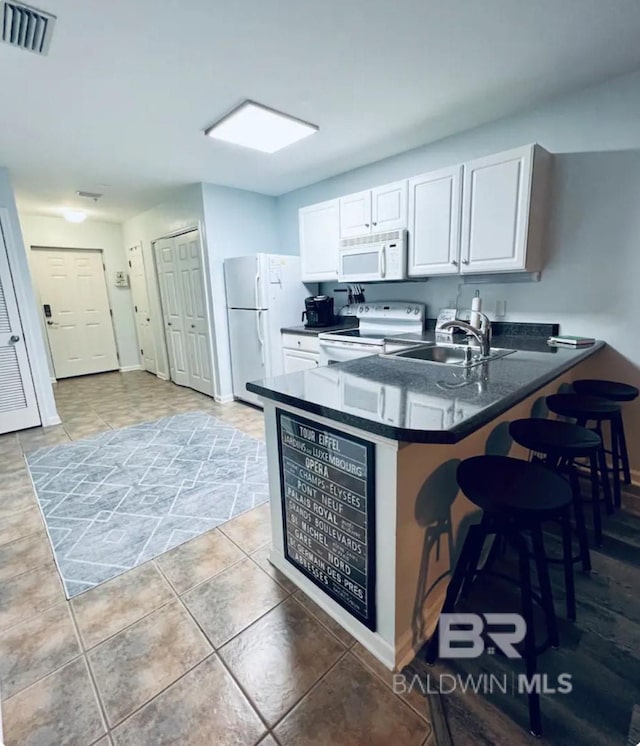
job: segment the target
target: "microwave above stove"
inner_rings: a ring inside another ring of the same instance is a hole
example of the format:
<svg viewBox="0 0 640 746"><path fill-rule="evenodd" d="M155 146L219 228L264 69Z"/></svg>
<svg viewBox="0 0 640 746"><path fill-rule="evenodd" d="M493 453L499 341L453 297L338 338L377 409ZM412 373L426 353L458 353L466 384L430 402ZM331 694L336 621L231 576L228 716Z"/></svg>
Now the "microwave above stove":
<svg viewBox="0 0 640 746"><path fill-rule="evenodd" d="M338 282L363 282L399 280L407 279L407 230L397 230L351 238L341 240L339 245L338 260Z"/></svg>

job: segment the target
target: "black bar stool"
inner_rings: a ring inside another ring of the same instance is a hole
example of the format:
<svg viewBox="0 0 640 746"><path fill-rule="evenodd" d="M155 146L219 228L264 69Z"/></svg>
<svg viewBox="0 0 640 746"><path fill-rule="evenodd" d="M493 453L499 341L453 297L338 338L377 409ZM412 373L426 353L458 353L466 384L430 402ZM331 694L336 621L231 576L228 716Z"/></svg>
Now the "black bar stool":
<svg viewBox="0 0 640 746"><path fill-rule="evenodd" d="M585 458L589 460L591 483L591 500L592 504L595 544L602 544L602 526L600 506L598 463L598 453L603 444L598 434L585 428L564 421L532 418L518 420L511 422L509 428L510 435L516 443L526 448L533 454L540 454L545 465L568 477L573 492L573 509L576 533L581 552L574 558L574 562L581 561L583 570L588 573L591 569L589 546L584 518L583 505L578 474L574 462L576 458ZM549 559L549 562L558 562L562 560ZM567 612L572 619L569 608Z"/></svg>
<svg viewBox="0 0 640 746"><path fill-rule="evenodd" d="M479 456L465 460L457 468L457 482L467 498L484 511L481 522L470 527L448 587L442 613L453 613L461 591L483 573L505 576L485 569L477 569L485 540L492 535L498 540L504 539L517 550L519 561L519 578L509 578L520 585L522 614L526 627L524 650L527 677L530 681L537 671L537 656L550 646L558 646L559 640L550 581L541 528L542 522L555 518L561 521L567 590L567 596L575 599L571 540L570 511L572 492L567 481L544 465L503 456ZM542 645L536 646L533 612L534 598L542 606L547 624L548 640ZM528 695L530 726L531 732L537 736L541 735L541 719L539 695L533 686ZM426 647L425 660L431 666L439 656L439 621L434 634ZM530 569L531 553L525 535L530 535L540 591L539 596L532 591Z"/></svg>
<svg viewBox="0 0 640 746"><path fill-rule="evenodd" d="M621 506L620 470L614 466L618 464L618 445L619 441L617 435L612 436L613 480L613 501L612 501L602 426L602 422L609 422L612 433L617 433L622 422L620 405L601 397L581 395L576 393L553 394L545 399L549 410L557 415L574 419L579 426L586 427L589 422L595 422L595 432L600 436L602 443L599 453L600 470L604 477L603 484L605 495L605 502L609 513L614 512L614 506Z"/></svg>
<svg viewBox="0 0 640 746"><path fill-rule="evenodd" d="M636 387L625 383L596 379L582 379L573 382L573 387L577 394L597 396L616 402L621 403L633 401L640 395L640 390ZM621 416L619 427L617 431L620 460L620 464L614 464L614 469L617 465L622 472L625 484L631 484L629 461L623 420Z"/></svg>

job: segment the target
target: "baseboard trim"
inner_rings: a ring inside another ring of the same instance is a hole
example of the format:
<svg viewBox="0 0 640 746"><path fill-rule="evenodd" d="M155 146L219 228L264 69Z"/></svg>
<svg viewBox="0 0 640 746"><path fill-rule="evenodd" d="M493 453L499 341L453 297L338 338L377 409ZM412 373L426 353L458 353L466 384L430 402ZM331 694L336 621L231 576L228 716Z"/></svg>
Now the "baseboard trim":
<svg viewBox="0 0 640 746"><path fill-rule="evenodd" d="M160 379L165 381L169 381L171 379L165 374L157 371L156 376Z"/></svg>
<svg viewBox="0 0 640 746"><path fill-rule="evenodd" d="M225 396L216 395L214 396L214 400L218 403L226 404L227 403L233 402L235 397L231 394L229 395L223 395Z"/></svg>
<svg viewBox="0 0 640 746"><path fill-rule="evenodd" d="M139 363L138 365L134 365L126 366L120 368L120 372L123 373L142 370L142 367Z"/></svg>
<svg viewBox="0 0 640 746"><path fill-rule="evenodd" d="M42 418L42 427L49 427L62 424L61 418L57 415L46 418Z"/></svg>

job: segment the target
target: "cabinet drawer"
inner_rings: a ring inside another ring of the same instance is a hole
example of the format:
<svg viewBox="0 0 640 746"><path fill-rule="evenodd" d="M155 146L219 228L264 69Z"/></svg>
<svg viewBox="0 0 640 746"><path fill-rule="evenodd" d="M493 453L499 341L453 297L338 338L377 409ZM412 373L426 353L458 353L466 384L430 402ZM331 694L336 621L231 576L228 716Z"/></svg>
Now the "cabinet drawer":
<svg viewBox="0 0 640 746"><path fill-rule="evenodd" d="M307 335L284 333L282 335L282 344L283 348L301 351L305 351L319 353L319 341L317 335Z"/></svg>

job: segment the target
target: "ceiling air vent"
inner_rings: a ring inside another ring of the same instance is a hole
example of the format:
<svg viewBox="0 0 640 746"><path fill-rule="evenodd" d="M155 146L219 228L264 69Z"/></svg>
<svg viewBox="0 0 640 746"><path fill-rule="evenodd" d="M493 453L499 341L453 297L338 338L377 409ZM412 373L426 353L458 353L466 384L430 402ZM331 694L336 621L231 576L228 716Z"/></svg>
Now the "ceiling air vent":
<svg viewBox="0 0 640 746"><path fill-rule="evenodd" d="M0 19L2 35L2 41L37 54L47 55L56 17L45 12L30 7L26 5L8 0L0 0Z"/></svg>

